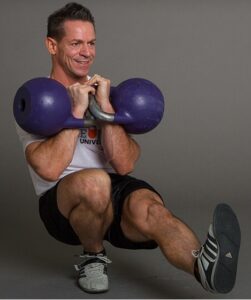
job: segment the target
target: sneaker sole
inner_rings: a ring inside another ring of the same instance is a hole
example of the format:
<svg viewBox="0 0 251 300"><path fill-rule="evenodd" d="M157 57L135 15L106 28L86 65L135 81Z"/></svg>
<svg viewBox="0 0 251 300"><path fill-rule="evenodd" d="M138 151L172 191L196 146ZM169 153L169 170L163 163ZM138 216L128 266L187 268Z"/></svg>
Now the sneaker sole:
<svg viewBox="0 0 251 300"><path fill-rule="evenodd" d="M80 288L81 289L85 292L90 294L94 294L105 293L109 291L109 285L105 288L96 289L92 288L92 289L87 288L82 285L81 284L78 280L77 283Z"/></svg>
<svg viewBox="0 0 251 300"><path fill-rule="evenodd" d="M98 290L91 290L85 289L81 287L80 288L85 292L91 294L98 294L105 293L109 291L109 289L100 290L96 291Z"/></svg>
<svg viewBox="0 0 251 300"><path fill-rule="evenodd" d="M98 294L105 293L109 291L109 287L108 287L104 289L88 289L82 286L81 287L81 283L80 285L78 281L78 285L80 288L81 289L85 292L91 294Z"/></svg>
<svg viewBox="0 0 251 300"><path fill-rule="evenodd" d="M232 290L234 286L236 277L238 260L239 251L241 239L241 233L239 223L237 217L229 205L225 204L219 204L215 209L214 213L213 222L213 231L219 247L219 256L215 268L213 278L213 284L216 291L220 293L227 293Z"/></svg>

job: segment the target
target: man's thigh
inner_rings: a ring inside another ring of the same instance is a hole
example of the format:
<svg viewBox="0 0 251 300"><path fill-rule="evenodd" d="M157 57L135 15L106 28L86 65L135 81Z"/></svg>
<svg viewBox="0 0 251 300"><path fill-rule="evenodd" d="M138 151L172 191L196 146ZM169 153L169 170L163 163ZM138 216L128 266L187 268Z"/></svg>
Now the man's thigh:
<svg viewBox="0 0 251 300"><path fill-rule="evenodd" d="M117 247L129 249L152 249L157 247L157 245L154 241L150 241L145 239L141 241L137 242L130 239L126 237L121 227L122 218L124 206L126 205L127 200L130 196L135 195L140 191L146 190L152 193L156 194L156 197L161 199L161 197L155 189L151 185L144 181L131 176L122 176L115 174L110 174L112 185L112 197L114 212L114 218L113 222L108 231L105 237L111 244Z"/></svg>
<svg viewBox="0 0 251 300"><path fill-rule="evenodd" d="M110 192L111 187L111 183L108 175L104 170L98 169L92 168L94 169L85 169L68 175L63 178L60 182L58 186L57 193L57 200L58 208L62 215L68 219L69 215L73 208L79 204L81 200L86 199L86 202L90 198L97 193L104 193L105 191Z"/></svg>

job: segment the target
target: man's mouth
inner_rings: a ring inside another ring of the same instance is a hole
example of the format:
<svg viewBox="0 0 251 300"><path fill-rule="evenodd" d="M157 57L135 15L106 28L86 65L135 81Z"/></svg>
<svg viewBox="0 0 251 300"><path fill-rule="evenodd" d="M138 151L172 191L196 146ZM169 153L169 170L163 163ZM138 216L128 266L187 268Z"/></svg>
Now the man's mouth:
<svg viewBox="0 0 251 300"><path fill-rule="evenodd" d="M88 60L75 60L76 63L83 65L87 65L91 62Z"/></svg>

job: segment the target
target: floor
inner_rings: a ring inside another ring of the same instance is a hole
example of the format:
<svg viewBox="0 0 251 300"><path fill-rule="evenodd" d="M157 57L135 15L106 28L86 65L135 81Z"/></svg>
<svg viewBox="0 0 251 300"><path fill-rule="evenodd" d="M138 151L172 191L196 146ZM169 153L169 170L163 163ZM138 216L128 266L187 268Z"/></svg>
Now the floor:
<svg viewBox="0 0 251 300"><path fill-rule="evenodd" d="M86 294L79 289L75 282L75 273L73 266L75 259L74 255L81 253L81 248L64 245L51 238L46 232L36 214L31 214L23 220L21 210L13 212L13 222L7 215L4 219L0 231L1 235L0 258L1 265L0 272L0 298L8 299L13 298L48 298L52 299L77 298L99 299L110 298L149 298L167 299L192 298L251 298L250 276L251 266L248 258L251 247L251 235L249 234L250 222L248 203L243 202L234 206L240 220L242 231L242 241L236 285L231 293L224 295L212 294L205 292L193 277L171 266L164 258L159 249L153 250L140 250L134 251L114 248L107 243L106 247L109 257L113 262L109 267L110 289L107 293L98 295ZM212 215L212 205L208 203L191 209L191 204L181 208L178 204L173 207L176 213L195 229L199 237L203 239Z"/></svg>

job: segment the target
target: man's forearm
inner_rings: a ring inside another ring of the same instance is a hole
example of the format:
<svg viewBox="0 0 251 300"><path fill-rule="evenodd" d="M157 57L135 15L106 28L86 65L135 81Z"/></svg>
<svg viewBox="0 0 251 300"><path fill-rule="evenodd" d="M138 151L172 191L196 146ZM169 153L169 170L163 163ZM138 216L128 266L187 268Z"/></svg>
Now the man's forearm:
<svg viewBox="0 0 251 300"><path fill-rule="evenodd" d="M40 142L35 142L27 146L26 151L26 158L28 162L37 174L43 178L47 180L54 181L58 179L58 178L71 161L72 160L76 145L79 134L79 129L66 129L68 130L63 130L56 135L47 139L47 140Z"/></svg>
<svg viewBox="0 0 251 300"><path fill-rule="evenodd" d="M140 148L136 141L129 136L121 126L113 124L104 124L102 130L102 143L106 157L109 161L113 168L119 173L123 175L132 172L134 168L135 164L138 159L140 155Z"/></svg>
<svg viewBox="0 0 251 300"><path fill-rule="evenodd" d="M132 172L134 168L135 164L138 159L140 155L140 148L136 141L131 138L126 132L122 126L114 124L103 123L102 128L102 143L104 150L105 155L107 159L115 170L120 174L126 174ZM109 101L104 102L100 102L100 106L102 111L110 113L114 113L114 109Z"/></svg>

